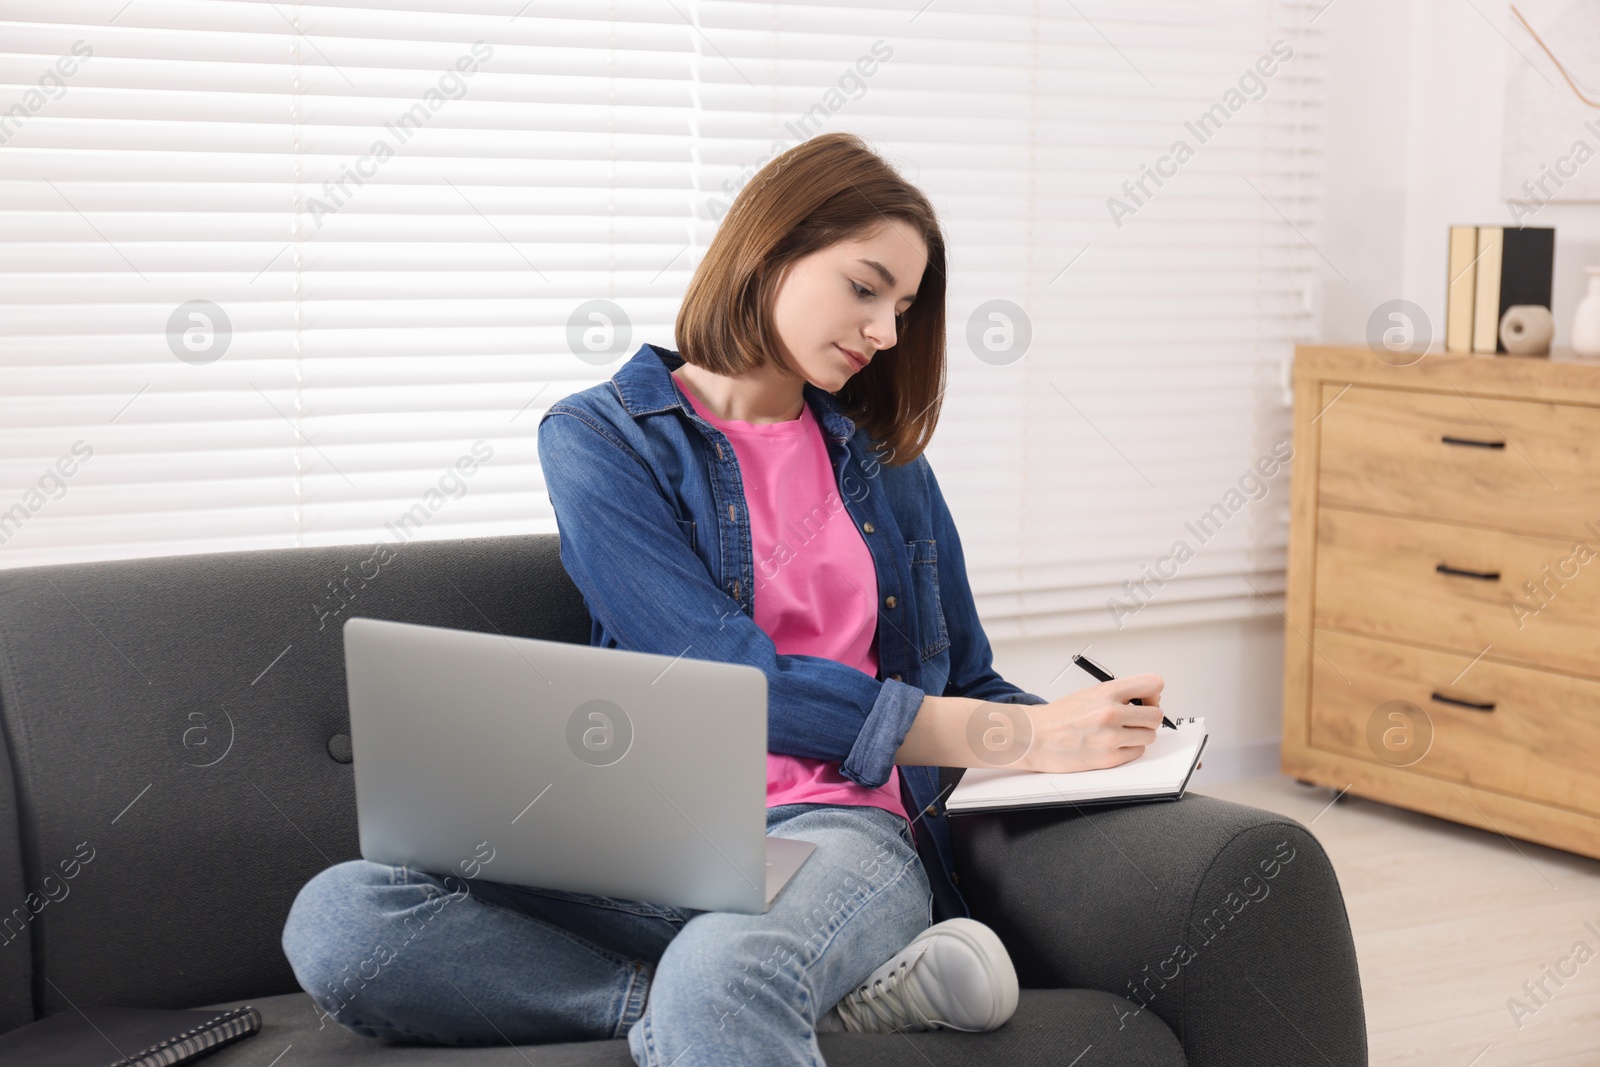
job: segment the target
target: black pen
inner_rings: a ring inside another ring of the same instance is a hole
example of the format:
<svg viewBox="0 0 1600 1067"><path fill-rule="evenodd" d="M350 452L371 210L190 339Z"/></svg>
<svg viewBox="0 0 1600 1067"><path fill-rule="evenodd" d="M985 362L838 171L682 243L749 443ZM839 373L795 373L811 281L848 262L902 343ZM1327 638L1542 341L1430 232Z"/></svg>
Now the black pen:
<svg viewBox="0 0 1600 1067"><path fill-rule="evenodd" d="M1075 663L1098 680L1102 682L1113 680L1114 676L1081 654L1074 654L1072 658ZM1163 714L1161 724L1166 727L1176 729L1175 725ZM1129 703L1144 706L1141 698L1131 698Z"/></svg>

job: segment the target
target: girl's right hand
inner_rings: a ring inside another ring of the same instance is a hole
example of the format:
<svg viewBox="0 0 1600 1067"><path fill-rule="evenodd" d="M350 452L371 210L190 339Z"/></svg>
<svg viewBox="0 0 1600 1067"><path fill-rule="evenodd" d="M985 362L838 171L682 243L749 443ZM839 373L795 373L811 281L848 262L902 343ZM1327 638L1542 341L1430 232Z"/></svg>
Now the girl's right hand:
<svg viewBox="0 0 1600 1067"><path fill-rule="evenodd" d="M1028 748L1014 769L1053 773L1109 768L1133 761L1155 738L1164 714L1158 701L1165 682L1159 675L1142 673L1096 684L1043 705L1020 705L1029 715L1032 733ZM1140 706L1128 702L1136 697L1144 702Z"/></svg>

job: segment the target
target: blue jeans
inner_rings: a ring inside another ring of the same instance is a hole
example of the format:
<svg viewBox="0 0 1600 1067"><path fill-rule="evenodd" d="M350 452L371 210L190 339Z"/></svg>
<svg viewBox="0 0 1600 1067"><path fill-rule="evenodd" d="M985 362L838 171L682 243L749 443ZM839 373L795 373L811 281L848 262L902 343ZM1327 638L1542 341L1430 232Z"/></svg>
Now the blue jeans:
<svg viewBox="0 0 1600 1067"><path fill-rule="evenodd" d="M815 842L817 848L762 915L713 912L429 873L359 859L322 870L300 890L287 918L281 944L299 982L326 1015L357 1034L400 1042L449 1045L528 1044L626 1038L639 1067L740 1063L823 1064L814 1032L816 1020L932 922L932 892L905 819L878 807L792 803L767 810L767 833Z"/></svg>

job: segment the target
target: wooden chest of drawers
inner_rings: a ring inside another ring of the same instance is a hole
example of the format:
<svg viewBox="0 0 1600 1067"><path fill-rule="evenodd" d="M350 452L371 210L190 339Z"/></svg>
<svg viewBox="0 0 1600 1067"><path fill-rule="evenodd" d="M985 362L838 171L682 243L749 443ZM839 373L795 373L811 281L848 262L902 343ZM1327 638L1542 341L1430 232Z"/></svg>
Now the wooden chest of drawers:
<svg viewBox="0 0 1600 1067"><path fill-rule="evenodd" d="M1600 360L1431 354L1408 366L1392 365L1364 347L1298 346L1296 359L1282 768L1299 779L1600 859Z"/></svg>

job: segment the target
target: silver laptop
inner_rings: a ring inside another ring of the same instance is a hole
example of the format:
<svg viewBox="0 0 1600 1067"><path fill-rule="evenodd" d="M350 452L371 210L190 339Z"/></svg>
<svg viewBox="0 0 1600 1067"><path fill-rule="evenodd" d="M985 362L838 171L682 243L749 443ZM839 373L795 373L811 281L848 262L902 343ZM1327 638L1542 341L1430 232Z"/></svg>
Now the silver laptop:
<svg viewBox="0 0 1600 1067"><path fill-rule="evenodd" d="M364 859L441 874L713 911L762 914L817 846L811 842L766 836L767 677L756 667L354 617L343 625L360 847Z"/></svg>

